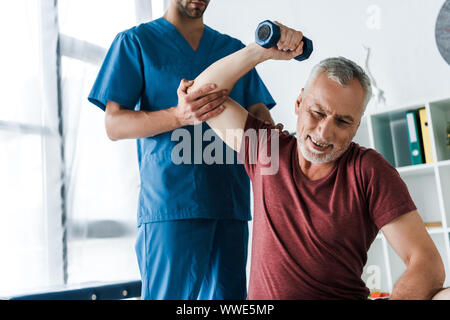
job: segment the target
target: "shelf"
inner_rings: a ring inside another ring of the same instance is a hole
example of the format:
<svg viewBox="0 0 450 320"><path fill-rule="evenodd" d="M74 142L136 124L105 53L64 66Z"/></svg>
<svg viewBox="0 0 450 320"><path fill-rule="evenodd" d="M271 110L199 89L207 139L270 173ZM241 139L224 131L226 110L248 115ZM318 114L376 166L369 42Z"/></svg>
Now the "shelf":
<svg viewBox="0 0 450 320"><path fill-rule="evenodd" d="M433 168L431 171L426 170L415 174L401 174L402 179L406 184L411 197L415 204L420 215L424 222L442 221L441 209L439 203L439 199L438 195L440 191Z"/></svg>
<svg viewBox="0 0 450 320"><path fill-rule="evenodd" d="M430 174L434 172L435 163L428 163L426 164L412 165L400 167L396 168L399 173L403 176L403 175L424 174Z"/></svg>
<svg viewBox="0 0 450 320"><path fill-rule="evenodd" d="M428 227L426 228L429 234L439 234L443 233L442 234L446 233L445 229L441 227Z"/></svg>
<svg viewBox="0 0 450 320"><path fill-rule="evenodd" d="M441 234L450 233L450 228L444 229L446 228L440 227L426 227L427 230L429 234ZM385 238L385 237L381 231L380 230L375 239L377 240L381 240Z"/></svg>
<svg viewBox="0 0 450 320"><path fill-rule="evenodd" d="M432 126L432 130L434 141L435 149L438 161L443 161L450 160L450 149L447 145L447 125L450 121L450 99L445 100L432 102L429 104L429 108L431 117L430 121Z"/></svg>
<svg viewBox="0 0 450 320"><path fill-rule="evenodd" d="M395 119L399 117L399 116L403 117L404 113L410 110L414 109L418 109L425 106L426 104L427 103L422 103L418 102L420 103L416 103L404 106L396 107L389 107L383 110L378 110L369 114L372 117L379 117L387 119Z"/></svg>
<svg viewBox="0 0 450 320"><path fill-rule="evenodd" d="M445 165L438 165L437 169L441 192L440 197L441 206L443 207L444 215L447 222L448 227L450 224L450 192L450 168L449 161L441 162Z"/></svg>
<svg viewBox="0 0 450 320"><path fill-rule="evenodd" d="M409 148L406 124L406 120L404 115L404 111L394 111L390 113L382 113L371 116L371 120L373 132L374 144L374 148L384 156L392 166L397 167L410 166L411 162L409 154Z"/></svg>
<svg viewBox="0 0 450 320"><path fill-rule="evenodd" d="M450 150L447 146L447 124L450 120L450 99L443 99L438 101L416 103L395 108L391 106L383 110L379 110L365 115L355 139L361 145L373 148L382 155L395 168L405 183L423 221L429 224L426 229L439 251L447 272L446 284L450 286ZM391 247L381 231L377 235L368 254L368 264L381 267L381 285L384 290L390 292L398 279L405 269L404 264ZM434 162L412 165L410 153L406 112L420 109L425 107L430 135L429 141Z"/></svg>
<svg viewBox="0 0 450 320"><path fill-rule="evenodd" d="M437 163L437 166L440 167L448 167L446 166L450 167L450 160L444 160L446 161L441 161Z"/></svg>
<svg viewBox="0 0 450 320"><path fill-rule="evenodd" d="M450 160L444 160L446 161L441 161L432 163L428 163L415 165L411 165L399 167L396 168L399 173L403 176L403 175L407 176L412 175L418 175L431 173L433 172L435 167L441 168L442 167L450 167Z"/></svg>

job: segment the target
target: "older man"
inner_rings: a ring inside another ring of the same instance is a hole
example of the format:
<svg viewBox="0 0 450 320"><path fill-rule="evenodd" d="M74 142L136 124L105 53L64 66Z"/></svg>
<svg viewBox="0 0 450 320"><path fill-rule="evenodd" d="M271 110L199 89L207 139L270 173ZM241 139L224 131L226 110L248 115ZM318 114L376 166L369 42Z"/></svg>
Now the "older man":
<svg viewBox="0 0 450 320"><path fill-rule="evenodd" d="M438 291L441 298L449 293L441 290L445 275L442 260L421 219L404 183L395 169L375 150L362 147L352 142L371 94L370 82L363 70L352 61L341 57L327 59L315 66L305 88L301 90L295 104L297 123L296 137L277 131L274 135L273 126L256 119L231 98L226 101L224 112L206 121L227 144L244 155L246 170L252 181L254 193L254 228L252 258L248 299L366 299L369 291L360 278L367 259L367 251L380 229L388 241L407 266L406 270L394 287L391 299L431 299ZM283 34L277 48L265 49L253 44L216 62L199 75L190 89L195 90L209 83L217 83L220 90L230 90L237 79L261 62L270 59L290 59L302 53L302 33L280 25ZM278 162L274 170L266 170L270 165L267 161L268 153L272 162ZM252 157L251 152L257 144L257 158Z"/></svg>

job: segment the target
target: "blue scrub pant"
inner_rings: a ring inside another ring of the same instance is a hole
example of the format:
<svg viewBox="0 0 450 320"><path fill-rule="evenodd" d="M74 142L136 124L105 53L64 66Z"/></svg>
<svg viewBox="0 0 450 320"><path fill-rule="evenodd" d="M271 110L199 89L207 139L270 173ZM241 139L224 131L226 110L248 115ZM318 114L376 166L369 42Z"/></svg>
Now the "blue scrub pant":
<svg viewBox="0 0 450 320"><path fill-rule="evenodd" d="M159 222L145 223L140 225L135 246L142 280L142 293L141 298L147 300L222 300L240 300L246 298L246 268L248 244L248 221L213 219L190 219Z"/></svg>

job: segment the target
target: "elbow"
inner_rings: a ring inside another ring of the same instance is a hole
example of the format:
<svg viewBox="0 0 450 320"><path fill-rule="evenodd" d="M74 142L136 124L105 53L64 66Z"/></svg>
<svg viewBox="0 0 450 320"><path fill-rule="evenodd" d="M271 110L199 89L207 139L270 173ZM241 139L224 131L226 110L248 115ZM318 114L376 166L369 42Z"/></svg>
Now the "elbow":
<svg viewBox="0 0 450 320"><path fill-rule="evenodd" d="M117 133L117 131L113 123L114 121L113 116L109 114L106 114L105 119L105 128L107 136L111 141L116 141L120 139Z"/></svg>
<svg viewBox="0 0 450 320"><path fill-rule="evenodd" d="M436 249L436 252L424 254L423 255L411 257L406 263L407 269L416 270L420 274L422 279L428 283L428 287L433 290L437 290L442 288L444 284L446 275L445 268L442 259L440 255Z"/></svg>
<svg viewBox="0 0 450 320"><path fill-rule="evenodd" d="M112 141L116 141L124 138L120 136L120 130L119 130L122 117L122 108L119 104L109 101L108 100L105 110L105 126L107 137Z"/></svg>
<svg viewBox="0 0 450 320"><path fill-rule="evenodd" d="M439 267L437 273L437 280L441 287L443 286L445 281L446 275L444 264L443 263L441 258L439 261Z"/></svg>
<svg viewBox="0 0 450 320"><path fill-rule="evenodd" d="M432 286L439 289L443 287L445 280L446 274L444 265L440 255L437 255L429 260L430 262L428 275L433 284Z"/></svg>
<svg viewBox="0 0 450 320"><path fill-rule="evenodd" d="M117 141L121 139L118 137L114 131L115 130L108 129L110 130L106 129L107 137L112 141Z"/></svg>
<svg viewBox="0 0 450 320"><path fill-rule="evenodd" d="M108 138L112 141L118 141L119 139L113 135L107 132L107 134Z"/></svg>
<svg viewBox="0 0 450 320"><path fill-rule="evenodd" d="M435 277L436 283L442 287L445 281L446 275L444 264L442 259L439 253L438 252L434 255L434 259L431 260L434 261L433 265L433 269Z"/></svg>

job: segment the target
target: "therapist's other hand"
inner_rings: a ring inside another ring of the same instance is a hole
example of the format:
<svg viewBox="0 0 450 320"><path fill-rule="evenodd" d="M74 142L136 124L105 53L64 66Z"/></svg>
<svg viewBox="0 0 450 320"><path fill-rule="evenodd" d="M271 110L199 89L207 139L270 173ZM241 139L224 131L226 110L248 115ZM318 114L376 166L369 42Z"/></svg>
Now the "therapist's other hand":
<svg viewBox="0 0 450 320"><path fill-rule="evenodd" d="M177 91L178 99L178 104L175 110L175 114L181 126L194 125L203 122L220 114L224 109L223 103L226 101L228 93L227 90L223 90L215 92L211 92L218 87L214 84L207 84L192 92L187 93L188 88L193 85L194 81L189 81L185 79L182 79Z"/></svg>

